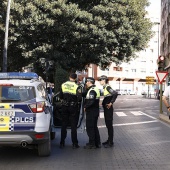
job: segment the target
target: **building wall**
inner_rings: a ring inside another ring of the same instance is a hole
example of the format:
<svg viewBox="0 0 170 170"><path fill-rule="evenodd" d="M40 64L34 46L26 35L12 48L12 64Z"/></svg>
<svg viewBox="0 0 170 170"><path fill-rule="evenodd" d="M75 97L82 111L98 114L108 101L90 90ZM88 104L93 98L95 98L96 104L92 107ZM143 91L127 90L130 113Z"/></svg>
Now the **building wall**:
<svg viewBox="0 0 170 170"><path fill-rule="evenodd" d="M165 56L166 58L166 65L165 70L168 71L169 75L166 78L165 88L168 84L169 86L170 80L170 25L169 27L170 23L170 1L168 0L161 0L161 24L160 33L161 31L160 38L160 54Z"/></svg>

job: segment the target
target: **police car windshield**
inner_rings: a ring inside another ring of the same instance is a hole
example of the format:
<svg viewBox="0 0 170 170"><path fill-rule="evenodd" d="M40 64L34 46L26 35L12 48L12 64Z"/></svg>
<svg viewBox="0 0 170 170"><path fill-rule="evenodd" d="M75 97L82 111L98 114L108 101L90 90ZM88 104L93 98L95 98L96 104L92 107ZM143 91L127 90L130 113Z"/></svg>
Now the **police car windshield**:
<svg viewBox="0 0 170 170"><path fill-rule="evenodd" d="M24 102L35 98L35 90L33 86L0 86L0 102L5 103L10 102L15 103L20 102Z"/></svg>

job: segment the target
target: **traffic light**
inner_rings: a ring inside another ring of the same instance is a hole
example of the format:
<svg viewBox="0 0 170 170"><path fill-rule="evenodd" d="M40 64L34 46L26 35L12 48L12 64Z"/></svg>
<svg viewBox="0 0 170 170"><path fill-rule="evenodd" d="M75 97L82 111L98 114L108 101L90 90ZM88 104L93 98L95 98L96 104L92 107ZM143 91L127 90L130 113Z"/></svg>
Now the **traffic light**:
<svg viewBox="0 0 170 170"><path fill-rule="evenodd" d="M165 65L165 57L163 56L159 56L158 59L158 71L164 71Z"/></svg>

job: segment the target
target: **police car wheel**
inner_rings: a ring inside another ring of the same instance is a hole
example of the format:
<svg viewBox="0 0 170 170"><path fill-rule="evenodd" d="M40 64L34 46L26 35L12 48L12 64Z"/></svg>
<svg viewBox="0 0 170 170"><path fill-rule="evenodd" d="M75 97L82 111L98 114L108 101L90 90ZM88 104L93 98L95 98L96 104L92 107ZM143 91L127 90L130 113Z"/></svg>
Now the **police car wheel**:
<svg viewBox="0 0 170 170"><path fill-rule="evenodd" d="M51 136L51 140L54 140L55 138L55 132L50 132Z"/></svg>
<svg viewBox="0 0 170 170"><path fill-rule="evenodd" d="M40 144L38 144L38 155L41 156L49 156L51 152L51 144L50 133L49 131L49 136L48 140L44 143Z"/></svg>

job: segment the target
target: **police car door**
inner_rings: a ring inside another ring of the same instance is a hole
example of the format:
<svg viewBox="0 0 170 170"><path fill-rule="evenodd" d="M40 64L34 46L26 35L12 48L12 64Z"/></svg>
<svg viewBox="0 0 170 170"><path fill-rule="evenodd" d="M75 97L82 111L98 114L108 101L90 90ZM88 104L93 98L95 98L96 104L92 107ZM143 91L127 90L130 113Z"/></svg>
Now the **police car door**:
<svg viewBox="0 0 170 170"><path fill-rule="evenodd" d="M53 106L53 127L57 129L61 128L62 122L61 113L62 115L62 102L59 97L59 92L57 93L53 96L53 104L52 102ZM85 127L84 112L84 111L83 107L84 101L83 97L81 103L79 103L78 111L79 115L77 127L78 132L84 132ZM70 129L70 123L68 126L68 129Z"/></svg>

